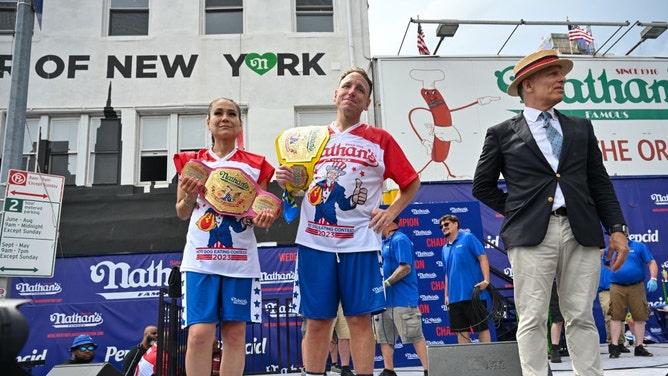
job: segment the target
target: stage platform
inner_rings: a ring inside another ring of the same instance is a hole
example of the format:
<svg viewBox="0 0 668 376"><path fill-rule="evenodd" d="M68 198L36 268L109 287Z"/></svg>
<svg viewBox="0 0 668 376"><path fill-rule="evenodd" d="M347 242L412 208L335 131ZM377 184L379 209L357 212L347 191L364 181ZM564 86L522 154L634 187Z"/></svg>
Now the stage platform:
<svg viewBox="0 0 668 376"><path fill-rule="evenodd" d="M668 376L668 344L662 343L646 345L647 350L655 355L652 357L637 357L633 356L633 347L629 347L631 354L622 354L618 359L609 359L607 345L601 345L600 350L605 376ZM573 375L572 366L570 358L566 356L562 358L562 363L550 363L553 375L558 376ZM398 376L424 376L421 367L404 367L395 369ZM429 376L467 376L465 375L454 375L446 370L430 369ZM383 370L375 369L373 375L377 375ZM328 376L335 376L338 374L329 372Z"/></svg>

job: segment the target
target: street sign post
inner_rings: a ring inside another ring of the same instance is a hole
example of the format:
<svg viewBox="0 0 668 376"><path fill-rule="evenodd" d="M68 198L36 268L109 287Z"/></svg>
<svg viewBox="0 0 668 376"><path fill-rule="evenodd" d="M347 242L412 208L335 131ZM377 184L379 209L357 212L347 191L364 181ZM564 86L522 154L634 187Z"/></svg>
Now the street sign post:
<svg viewBox="0 0 668 376"><path fill-rule="evenodd" d="M64 176L49 175L9 169L2 219L2 229L0 235L0 276L52 277L54 272L56 248L60 218L64 181Z"/></svg>

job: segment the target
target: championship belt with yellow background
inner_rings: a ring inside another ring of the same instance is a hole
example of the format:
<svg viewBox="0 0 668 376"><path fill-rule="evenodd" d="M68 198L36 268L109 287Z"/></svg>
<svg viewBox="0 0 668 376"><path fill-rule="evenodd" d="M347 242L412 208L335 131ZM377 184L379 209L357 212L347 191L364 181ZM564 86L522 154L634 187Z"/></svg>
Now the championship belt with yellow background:
<svg viewBox="0 0 668 376"><path fill-rule="evenodd" d="M263 209L270 209L273 215L278 215L281 208L281 201L274 195L265 191L248 175L240 169L230 167L210 169L198 160L191 160L185 164L181 172L181 176L189 176L198 179L205 187L200 194L211 206L215 211L221 214L243 217L247 216L256 217Z"/></svg>
<svg viewBox="0 0 668 376"><path fill-rule="evenodd" d="M288 166L292 168L294 175L292 182L286 184L286 188L289 194L297 196L303 196L313 178L314 165L318 161L329 138L328 126L305 126L292 128L282 132L276 139L276 146L277 154L280 164Z"/></svg>
<svg viewBox="0 0 668 376"><path fill-rule="evenodd" d="M313 179L313 173L315 164L319 159L329 138L329 131L327 126L313 126L295 127L282 132L276 139L276 148L279 161L282 165L286 165L292 168L293 172L293 180L286 184L286 189L283 194L283 214L286 221L290 224L299 213L294 196L303 196L308 187Z"/></svg>

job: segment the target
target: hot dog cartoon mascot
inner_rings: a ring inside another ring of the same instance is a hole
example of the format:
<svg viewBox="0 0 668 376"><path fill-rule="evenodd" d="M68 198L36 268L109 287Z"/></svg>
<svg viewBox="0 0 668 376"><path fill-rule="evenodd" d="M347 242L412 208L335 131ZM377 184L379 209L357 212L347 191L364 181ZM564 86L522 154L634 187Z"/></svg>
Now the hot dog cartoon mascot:
<svg viewBox="0 0 668 376"><path fill-rule="evenodd" d="M420 173L432 162L441 163L445 166L449 177L456 178L446 162L450 151L451 142L456 142L460 143L462 140L460 132L453 124L451 113L463 109L476 105L486 105L501 98L497 97L485 96L463 106L452 109L449 108L441 92L436 88L435 82L445 80L445 75L443 71L438 69L429 70L421 69L415 69L410 71L410 75L414 80L422 82L422 86L420 93L427 106L428 107L416 107L410 110L408 116L411 127L420 141L427 149L430 154L431 159L417 172ZM425 123L428 135L424 137L418 131L414 124L414 113L418 111L425 111L430 112L432 123ZM426 86L425 82L432 82Z"/></svg>

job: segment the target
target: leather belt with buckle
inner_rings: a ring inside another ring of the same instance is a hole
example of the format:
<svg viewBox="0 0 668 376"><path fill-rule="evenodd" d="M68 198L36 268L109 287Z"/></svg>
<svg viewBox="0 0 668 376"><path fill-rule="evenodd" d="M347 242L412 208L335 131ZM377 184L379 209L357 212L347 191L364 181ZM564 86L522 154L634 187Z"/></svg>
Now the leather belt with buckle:
<svg viewBox="0 0 668 376"><path fill-rule="evenodd" d="M565 207L561 207L551 212L552 215L559 216L567 216L567 208Z"/></svg>

